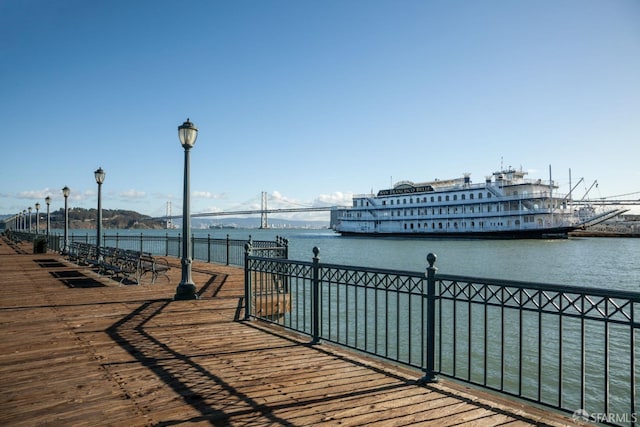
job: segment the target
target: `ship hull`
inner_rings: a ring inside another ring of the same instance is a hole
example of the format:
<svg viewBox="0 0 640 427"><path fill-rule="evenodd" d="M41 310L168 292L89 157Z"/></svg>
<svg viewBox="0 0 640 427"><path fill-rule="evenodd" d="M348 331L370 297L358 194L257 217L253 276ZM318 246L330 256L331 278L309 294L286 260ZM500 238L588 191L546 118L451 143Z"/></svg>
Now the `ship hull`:
<svg viewBox="0 0 640 427"><path fill-rule="evenodd" d="M404 238L409 238L436 239L440 238L471 239L560 239L567 239L569 232L576 230L576 227L564 227L542 230L510 230L479 232L394 232L385 233L381 232L369 232L337 231L340 235L353 237Z"/></svg>

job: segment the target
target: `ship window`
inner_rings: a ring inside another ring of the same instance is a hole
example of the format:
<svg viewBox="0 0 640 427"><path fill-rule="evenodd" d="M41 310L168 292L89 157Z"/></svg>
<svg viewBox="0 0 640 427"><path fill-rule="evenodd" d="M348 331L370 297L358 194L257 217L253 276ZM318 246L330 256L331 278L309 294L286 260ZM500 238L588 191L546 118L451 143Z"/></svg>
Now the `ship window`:
<svg viewBox="0 0 640 427"><path fill-rule="evenodd" d="M474 195L472 194L470 194L470 199L474 199Z"/></svg>
<svg viewBox="0 0 640 427"><path fill-rule="evenodd" d="M438 223L438 228L441 229L443 228L443 224L441 223L442 222Z"/></svg>
<svg viewBox="0 0 640 427"><path fill-rule="evenodd" d="M475 227L475 223L473 220L471 223L471 227L474 228Z"/></svg>
<svg viewBox="0 0 640 427"><path fill-rule="evenodd" d="M458 200L457 199L457 195L454 195L453 198L454 201Z"/></svg>
<svg viewBox="0 0 640 427"><path fill-rule="evenodd" d="M413 203L413 198L410 198L409 203Z"/></svg>
<svg viewBox="0 0 640 427"><path fill-rule="evenodd" d="M461 195L461 200L465 200L466 199L466 195L464 194Z"/></svg>
<svg viewBox="0 0 640 427"><path fill-rule="evenodd" d="M442 197L440 196L438 196L438 200L439 202L442 201Z"/></svg>
<svg viewBox="0 0 640 427"><path fill-rule="evenodd" d="M434 202L434 196L431 196L430 201L433 202Z"/></svg>
<svg viewBox="0 0 640 427"><path fill-rule="evenodd" d="M410 227L413 231L414 227L414 224L412 223L411 222Z"/></svg>
<svg viewBox="0 0 640 427"><path fill-rule="evenodd" d="M445 198L446 201L449 201L449 196L448 194Z"/></svg>
<svg viewBox="0 0 640 427"><path fill-rule="evenodd" d="M383 201L382 204L383 206L386 205L386 201Z"/></svg>
<svg viewBox="0 0 640 427"><path fill-rule="evenodd" d="M492 198L491 193L487 193L487 198L491 198L491 196Z"/></svg>
<svg viewBox="0 0 640 427"><path fill-rule="evenodd" d="M406 204L406 199L403 199L403 204Z"/></svg>
<svg viewBox="0 0 640 427"><path fill-rule="evenodd" d="M404 228L406 231L407 227L407 224L404 224Z"/></svg>
<svg viewBox="0 0 640 427"><path fill-rule="evenodd" d="M482 193L478 193L478 199L482 199L483 197L482 198Z"/></svg>

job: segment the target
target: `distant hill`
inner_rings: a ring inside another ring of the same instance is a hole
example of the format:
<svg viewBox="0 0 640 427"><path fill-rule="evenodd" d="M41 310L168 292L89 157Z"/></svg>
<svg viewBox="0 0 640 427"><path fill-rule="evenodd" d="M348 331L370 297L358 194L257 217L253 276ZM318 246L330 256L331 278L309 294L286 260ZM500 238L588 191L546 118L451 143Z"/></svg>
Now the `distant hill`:
<svg viewBox="0 0 640 427"><path fill-rule="evenodd" d="M115 209L102 209L102 215L103 219L102 226L105 229L160 229L164 228L164 224L162 220L152 218L134 211ZM69 208L69 228L74 229L96 229L97 209ZM60 209L50 213L51 228L59 229L64 228L64 209ZM47 227L42 221L46 221L46 214L41 214L41 227Z"/></svg>

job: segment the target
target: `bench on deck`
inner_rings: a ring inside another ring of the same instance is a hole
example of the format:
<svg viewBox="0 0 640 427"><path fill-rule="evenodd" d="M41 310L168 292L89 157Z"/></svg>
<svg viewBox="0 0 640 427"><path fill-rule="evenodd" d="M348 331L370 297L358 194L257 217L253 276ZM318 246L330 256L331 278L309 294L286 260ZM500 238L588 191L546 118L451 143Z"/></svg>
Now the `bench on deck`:
<svg viewBox="0 0 640 427"><path fill-rule="evenodd" d="M161 275L164 276L170 283L170 279L168 275L170 268L166 259L153 257L151 254L144 253L140 253L139 262L139 270L140 274L139 279L146 274L149 273L151 274L151 283L154 284L156 279Z"/></svg>
<svg viewBox="0 0 640 427"><path fill-rule="evenodd" d="M165 259L153 257L150 253L107 247L98 248L94 245L86 243L73 242L69 248L68 258L80 265L88 265L96 268L99 274L104 275L108 275L114 279L119 278L120 285L126 279L134 280L136 284L140 284L141 279L147 274L151 274L151 283L153 284L160 275L164 276L169 282L170 280L168 273L170 267Z"/></svg>
<svg viewBox="0 0 640 427"><path fill-rule="evenodd" d="M87 243L76 242L72 242L69 246L67 255L68 259L80 265L86 265L88 264L87 260L91 255L92 250L91 247L94 246Z"/></svg>

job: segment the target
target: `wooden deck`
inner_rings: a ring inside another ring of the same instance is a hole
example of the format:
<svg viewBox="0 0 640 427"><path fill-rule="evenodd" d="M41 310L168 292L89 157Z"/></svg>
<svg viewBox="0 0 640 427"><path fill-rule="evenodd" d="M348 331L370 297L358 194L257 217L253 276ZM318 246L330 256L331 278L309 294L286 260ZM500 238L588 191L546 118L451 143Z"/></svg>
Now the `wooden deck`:
<svg viewBox="0 0 640 427"><path fill-rule="evenodd" d="M203 294L201 301L171 301L180 278L179 260L172 259L171 284L161 278L156 284L124 285L68 262L56 253L33 255L28 244L13 246L0 239L0 425L15 426L51 425L55 426L112 425L116 426L227 425L277 426L426 425L572 425L572 419L445 381L434 385L418 386L414 381L421 373L396 368L326 344L311 346L307 337L298 337L257 321L236 321L243 314L241 306L243 276L242 269L194 262L194 279Z"/></svg>

